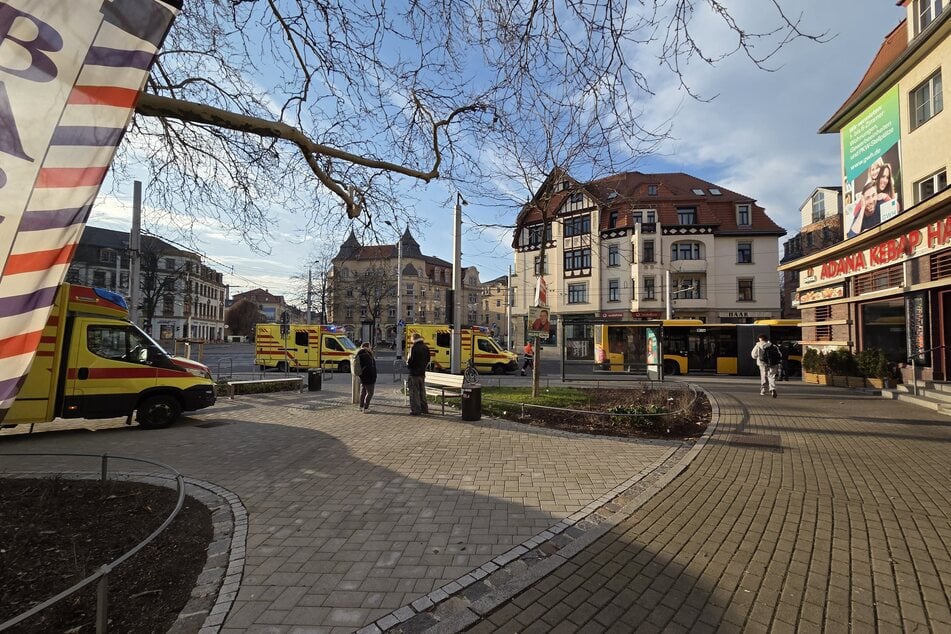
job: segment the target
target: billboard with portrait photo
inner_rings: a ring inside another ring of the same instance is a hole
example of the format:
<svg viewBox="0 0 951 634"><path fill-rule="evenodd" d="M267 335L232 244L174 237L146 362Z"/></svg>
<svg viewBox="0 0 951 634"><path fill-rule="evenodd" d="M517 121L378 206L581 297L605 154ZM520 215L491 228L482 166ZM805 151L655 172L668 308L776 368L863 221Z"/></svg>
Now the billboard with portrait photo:
<svg viewBox="0 0 951 634"><path fill-rule="evenodd" d="M528 332L530 337L538 337L548 339L554 326L551 321L549 309L546 307L529 307L528 312Z"/></svg>
<svg viewBox="0 0 951 634"><path fill-rule="evenodd" d="M843 199L845 203L843 229L845 238L854 237L898 215L903 209L901 197L901 173L899 95L897 86L881 97L841 130L844 175L843 180Z"/></svg>

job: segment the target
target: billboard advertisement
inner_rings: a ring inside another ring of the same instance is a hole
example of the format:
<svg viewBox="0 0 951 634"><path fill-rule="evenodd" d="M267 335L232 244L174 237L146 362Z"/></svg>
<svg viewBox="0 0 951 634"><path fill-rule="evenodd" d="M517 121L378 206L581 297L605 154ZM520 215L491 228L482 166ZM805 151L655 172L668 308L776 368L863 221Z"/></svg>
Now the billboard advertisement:
<svg viewBox="0 0 951 634"><path fill-rule="evenodd" d="M548 307L529 307L529 312L528 316L529 326L528 328L529 336L533 337L548 338L552 328L552 324L550 321L550 313Z"/></svg>
<svg viewBox="0 0 951 634"><path fill-rule="evenodd" d="M843 128L841 134L844 175L843 179L844 231L846 239L857 236L902 212L901 181L899 94L897 85L881 97L860 115Z"/></svg>

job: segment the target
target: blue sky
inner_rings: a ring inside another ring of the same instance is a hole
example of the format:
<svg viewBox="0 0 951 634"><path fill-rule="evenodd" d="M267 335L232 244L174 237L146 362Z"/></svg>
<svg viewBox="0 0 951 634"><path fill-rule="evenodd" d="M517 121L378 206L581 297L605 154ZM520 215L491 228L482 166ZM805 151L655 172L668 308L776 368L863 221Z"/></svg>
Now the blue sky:
<svg viewBox="0 0 951 634"><path fill-rule="evenodd" d="M651 79L655 94L647 114L648 120L661 121L672 117L674 135L661 149L660 155L645 158L636 168L643 172L682 171L755 198L773 219L792 235L798 230L798 207L817 185L840 185L839 135L820 135L816 132L856 86L884 38L904 16L904 10L891 0L800 0L790 5L803 14L804 28L811 32L829 31L830 41L821 44L805 41L794 41L769 62L773 72L758 71L744 58L735 55L712 69L694 64L685 74L692 89L712 101L693 101L659 68ZM269 255L257 254L224 229L206 225L196 228L195 243L238 293L258 285L276 293L292 294L292 277L300 273L318 252L311 236L304 235L292 215L277 218ZM472 223L503 224L514 222L514 210L501 212L467 195L463 242L463 264L477 266L484 281L504 274L512 261L510 231L475 227ZM412 229L424 252L452 261L452 193L447 183L436 181L414 195L422 199L418 212L423 225ZM119 197L102 197L91 214L90 225L127 230L131 223L131 187L121 187ZM322 231L336 244L349 234L349 223L342 215ZM720 35L701 20L696 23L697 35L712 42ZM144 226L149 226L150 210L145 210Z"/></svg>

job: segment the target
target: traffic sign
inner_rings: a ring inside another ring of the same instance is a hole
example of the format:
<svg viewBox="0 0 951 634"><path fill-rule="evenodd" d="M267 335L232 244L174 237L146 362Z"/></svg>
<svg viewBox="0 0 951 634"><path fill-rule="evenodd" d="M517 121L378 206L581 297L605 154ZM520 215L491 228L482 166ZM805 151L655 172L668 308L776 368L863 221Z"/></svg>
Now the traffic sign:
<svg viewBox="0 0 951 634"><path fill-rule="evenodd" d="M401 319L398 322L398 326L403 327L405 326L405 320Z"/></svg>

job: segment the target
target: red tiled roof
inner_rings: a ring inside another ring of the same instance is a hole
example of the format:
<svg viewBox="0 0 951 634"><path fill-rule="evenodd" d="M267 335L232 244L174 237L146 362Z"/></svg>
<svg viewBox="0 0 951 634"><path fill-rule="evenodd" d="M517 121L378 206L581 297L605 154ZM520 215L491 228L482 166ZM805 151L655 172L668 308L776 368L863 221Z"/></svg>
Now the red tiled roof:
<svg viewBox="0 0 951 634"><path fill-rule="evenodd" d="M752 198L684 173L647 174L638 172L626 172L578 185L601 206L600 225L599 230L607 230L611 211L618 212L616 228L625 228L634 226L632 211L636 209L652 209L657 211L658 221L666 225L678 225L677 208L682 207L696 207L698 224L717 225L720 232L740 232L785 234L785 230L775 223ZM539 222L544 218L538 206L528 206L520 215L516 235L522 226ZM738 203L751 204L752 226L740 228L736 222L736 207ZM559 209L567 195L574 190L557 192L551 199L548 208L554 210ZM648 185L657 186L657 195L648 195ZM719 195L712 194L710 190L719 190ZM694 193L694 189L702 190L703 194Z"/></svg>
<svg viewBox="0 0 951 634"><path fill-rule="evenodd" d="M858 85L835 113L820 130L820 132L831 132L836 130L829 129L830 124L839 118L867 88L880 78L884 72L908 47L907 20L903 19L891 32L886 35L882 44Z"/></svg>

